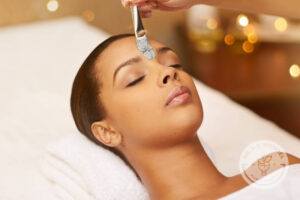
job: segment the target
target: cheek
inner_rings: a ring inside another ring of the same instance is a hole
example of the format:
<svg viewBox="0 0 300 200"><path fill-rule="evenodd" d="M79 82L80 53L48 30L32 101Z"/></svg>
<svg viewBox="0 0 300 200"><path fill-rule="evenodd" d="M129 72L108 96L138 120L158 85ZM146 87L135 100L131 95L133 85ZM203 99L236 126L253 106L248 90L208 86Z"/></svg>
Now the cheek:
<svg viewBox="0 0 300 200"><path fill-rule="evenodd" d="M168 119L164 110L164 101L162 95L157 95L157 91L153 91L153 89L137 88L132 88L132 89L113 95L115 98L111 98L108 109L111 117L116 125L116 129L122 133L124 142L129 146L152 146L159 143L161 136L166 133L170 124L168 123Z"/></svg>
<svg viewBox="0 0 300 200"><path fill-rule="evenodd" d="M115 105L113 111L115 117L115 121L118 122L119 126L125 133L130 131L129 135L139 137L145 134L140 134L154 129L160 125L159 121L157 119L162 116L162 111L163 105L161 101L156 94L148 90L134 91L132 90L126 94L120 95L111 102ZM144 91L148 91L147 93Z"/></svg>

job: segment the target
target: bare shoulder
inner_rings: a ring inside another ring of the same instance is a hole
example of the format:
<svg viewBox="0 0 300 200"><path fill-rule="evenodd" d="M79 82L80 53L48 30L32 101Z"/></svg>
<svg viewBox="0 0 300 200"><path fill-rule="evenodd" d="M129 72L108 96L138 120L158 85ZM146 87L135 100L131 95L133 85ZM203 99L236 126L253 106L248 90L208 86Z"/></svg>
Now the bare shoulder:
<svg viewBox="0 0 300 200"><path fill-rule="evenodd" d="M272 165L273 167L273 169L277 169L283 167L287 165L297 164L300 163L300 158L297 157L287 153L278 151L279 152L273 152L264 156L260 158L250 166L258 166L265 165L263 166Z"/></svg>
<svg viewBox="0 0 300 200"><path fill-rule="evenodd" d="M300 159L298 157L282 152L273 152L262 157L257 160L244 171L243 173L247 175L256 173L255 174L256 180L257 180L273 172L274 171L279 169L288 165L298 164L300 163Z"/></svg>

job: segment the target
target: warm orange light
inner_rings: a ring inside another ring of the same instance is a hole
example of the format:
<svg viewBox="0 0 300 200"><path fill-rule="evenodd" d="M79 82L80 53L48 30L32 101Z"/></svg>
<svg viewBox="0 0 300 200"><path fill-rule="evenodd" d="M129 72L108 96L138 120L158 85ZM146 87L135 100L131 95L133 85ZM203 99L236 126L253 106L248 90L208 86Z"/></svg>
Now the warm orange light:
<svg viewBox="0 0 300 200"><path fill-rule="evenodd" d="M288 23L286 19L282 17L280 17L276 19L274 23L274 26L277 31L282 32L286 31L288 27Z"/></svg>
<svg viewBox="0 0 300 200"><path fill-rule="evenodd" d="M300 77L300 69L299 65L295 64L293 64L289 69L290 76L293 78L297 78Z"/></svg>
<svg viewBox="0 0 300 200"><path fill-rule="evenodd" d="M248 41L245 41L242 46L243 50L247 53L252 53L254 50L254 45Z"/></svg>
<svg viewBox="0 0 300 200"><path fill-rule="evenodd" d="M235 39L233 35L231 34L226 34L224 38L224 40L225 44L229 45L233 45L235 41Z"/></svg>
<svg viewBox="0 0 300 200"><path fill-rule="evenodd" d="M246 26L243 30L244 34L247 35L256 33L256 31L254 25L250 24Z"/></svg>
<svg viewBox="0 0 300 200"><path fill-rule="evenodd" d="M257 42L258 41L258 37L255 33L251 33L247 35L247 38L249 42L253 44Z"/></svg>
<svg viewBox="0 0 300 200"><path fill-rule="evenodd" d="M212 18L209 18L206 23L207 28L211 29L212 30L216 29L218 27L218 23L216 19Z"/></svg>
<svg viewBox="0 0 300 200"><path fill-rule="evenodd" d="M95 13L93 11L89 10L84 10L86 11L83 11L82 15L85 20L89 22L93 21L95 18Z"/></svg>
<svg viewBox="0 0 300 200"><path fill-rule="evenodd" d="M49 0L47 4L47 10L51 12L54 12L58 10L59 6L59 4L57 0Z"/></svg>

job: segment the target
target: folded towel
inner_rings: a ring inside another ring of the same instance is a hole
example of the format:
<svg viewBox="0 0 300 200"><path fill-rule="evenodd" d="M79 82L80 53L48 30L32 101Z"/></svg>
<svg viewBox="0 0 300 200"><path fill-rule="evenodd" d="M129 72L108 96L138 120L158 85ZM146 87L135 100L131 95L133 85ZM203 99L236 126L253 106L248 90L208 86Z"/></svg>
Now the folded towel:
<svg viewBox="0 0 300 200"><path fill-rule="evenodd" d="M84 136L79 133L75 133L64 138L58 142L51 145L47 148L47 153L42 162L42 172L48 180L60 188L60 190L64 190L64 196L72 197L67 199L89 200L91 199L112 200L118 199L129 200L144 200L149 199L146 191L143 185L139 181L132 170L117 156L111 152L98 146L91 142Z"/></svg>
<svg viewBox="0 0 300 200"><path fill-rule="evenodd" d="M78 173L65 161L58 157L58 155L54 155L50 152L42 159L42 172L52 185L53 190L54 194L60 198L65 200L72 199L96 199L91 195L89 194L88 189L84 182Z"/></svg>

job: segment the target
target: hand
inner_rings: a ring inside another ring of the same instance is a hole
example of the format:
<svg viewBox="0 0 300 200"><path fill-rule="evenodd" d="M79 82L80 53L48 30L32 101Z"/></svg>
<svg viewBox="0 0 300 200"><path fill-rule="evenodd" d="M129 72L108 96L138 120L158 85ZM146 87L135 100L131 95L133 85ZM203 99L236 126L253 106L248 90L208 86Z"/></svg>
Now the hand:
<svg viewBox="0 0 300 200"><path fill-rule="evenodd" d="M161 10L172 11L190 8L193 5L199 2L197 1L199 0L121 0L123 6L125 7L129 7L135 5L137 5L139 8L140 13L142 17L150 17L152 13L153 10Z"/></svg>

